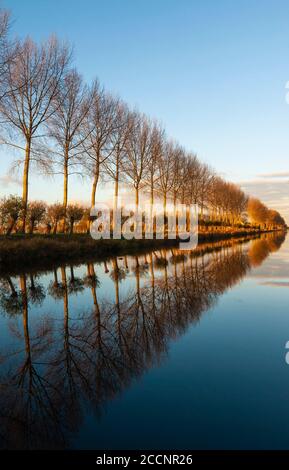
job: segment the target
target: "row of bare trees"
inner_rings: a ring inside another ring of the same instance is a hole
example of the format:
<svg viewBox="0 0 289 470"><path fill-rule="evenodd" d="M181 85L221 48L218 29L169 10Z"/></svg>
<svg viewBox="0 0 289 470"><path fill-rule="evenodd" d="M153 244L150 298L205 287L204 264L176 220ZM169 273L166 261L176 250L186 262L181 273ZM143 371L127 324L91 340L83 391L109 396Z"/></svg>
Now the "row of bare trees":
<svg viewBox="0 0 289 470"><path fill-rule="evenodd" d="M26 232L33 234L35 231L39 233L54 234L58 232L72 234L76 231L79 233L85 233L89 229L90 221L89 208L76 204L68 203L65 211L63 204L57 203L49 205L42 201L32 201L27 204L26 219ZM21 197L11 195L0 200L0 232L9 235L13 232L18 233L23 225L23 201ZM245 225L246 228L252 227L271 230L281 228L286 225L284 220L277 211L269 209L257 199L249 198L247 206L247 212L251 222L250 226ZM226 224L229 230L238 220L233 212L227 211L218 215L213 224ZM208 225L208 222L200 221L201 224Z"/></svg>
<svg viewBox="0 0 289 470"><path fill-rule="evenodd" d="M100 180L114 184L114 194L118 197L120 186L133 188L135 204L139 207L141 197L153 203L160 199L166 212L168 203L199 204L201 217L232 225L242 222L247 208L248 198L239 187L222 179L207 165L200 162L195 154L188 152L178 143L170 139L160 124L135 110L130 110L125 103L107 93L96 79L90 86L86 84L76 69L72 67L71 48L54 37L39 45L29 38L22 41L12 42L8 39L9 17L3 10L0 16L0 106L2 143L16 148L18 153L24 155L15 164L23 166L23 179L21 229L24 233L32 222L28 221L29 203L28 195L30 174L35 166L46 175L62 174L63 180L62 217L65 231L69 205L69 183L71 175L80 175L89 179L91 183L91 207L95 206L97 190Z"/></svg>
<svg viewBox="0 0 289 470"><path fill-rule="evenodd" d="M278 211L269 209L259 200L255 198L250 198L248 202L248 214L252 222L259 225L264 228L273 228L276 226L285 226L285 222Z"/></svg>

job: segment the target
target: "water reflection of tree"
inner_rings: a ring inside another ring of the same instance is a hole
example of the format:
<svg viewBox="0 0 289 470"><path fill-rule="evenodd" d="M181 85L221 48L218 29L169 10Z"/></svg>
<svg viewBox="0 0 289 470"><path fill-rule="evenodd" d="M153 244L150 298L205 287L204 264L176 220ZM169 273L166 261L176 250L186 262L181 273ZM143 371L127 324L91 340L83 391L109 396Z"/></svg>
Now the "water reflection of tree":
<svg viewBox="0 0 289 470"><path fill-rule="evenodd" d="M1 310L10 316L16 315L22 313L23 309L24 302L28 300L31 303L35 305L41 306L44 300L46 295L45 290L41 283L37 282L37 276L30 274L29 277L30 283L28 289L27 286L24 293L23 289L21 277L20 276L19 282L20 286L16 286L15 281L8 275L1 280L0 285L0 306ZM25 284L26 282L26 276L25 278Z"/></svg>
<svg viewBox="0 0 289 470"><path fill-rule="evenodd" d="M39 307L43 302L44 300L46 295L44 287L41 283L39 283L37 278L34 274L30 274L29 298L33 304L37 304Z"/></svg>
<svg viewBox="0 0 289 470"><path fill-rule="evenodd" d="M225 243L213 252L210 246L200 248L200 253L184 254L174 250L170 253L164 250L141 257L127 258L121 263L114 259L104 264L104 269L113 286L113 295L107 298L103 293L93 263L88 264L82 277L76 276L72 267L55 269L46 293L62 304L62 320L52 321L52 316L38 316L30 319L29 306L34 303L34 309L39 309L46 291L39 281L40 277L22 275L18 280L7 277L1 280L0 301L2 310L10 315L11 333L14 338L14 349L1 355L2 369L0 395L0 410L1 415L0 432L3 447L30 448L53 447L69 447L70 438L80 427L85 406L88 402L96 414L100 413L103 405L128 386L131 382L165 355L168 347L168 342L184 332L189 325L200 320L202 314L210 308L221 294L241 280L250 267L260 264L270 252L279 248L285 239L281 237L268 237L254 241L248 251L244 250L240 243ZM70 309L70 297L85 290L85 302L92 305L78 315L76 309ZM134 276L134 288L128 292L121 291L120 285L127 275Z"/></svg>
<svg viewBox="0 0 289 470"><path fill-rule="evenodd" d="M74 270L74 266L70 266L70 276L68 285L69 291L69 293L73 293L76 294L83 291L84 289L84 280L79 277L75 276Z"/></svg>
<svg viewBox="0 0 289 470"><path fill-rule="evenodd" d="M47 373L48 381L54 384L58 413L66 428L72 431L77 429L81 421L81 405L79 398L83 392L90 388L87 362L86 358L87 342L81 331L83 318L70 316L69 301L69 294L79 291L71 288L71 277L69 284L67 279L66 268L61 267L61 283L63 295L63 325L57 329L52 355L51 353L47 369Z"/></svg>
<svg viewBox="0 0 289 470"><path fill-rule="evenodd" d="M251 245L249 252L250 262L253 267L260 266L270 253L279 250L280 246L281 246L285 239L285 234L282 233L277 236L269 233L262 238L254 240Z"/></svg>
<svg viewBox="0 0 289 470"><path fill-rule="evenodd" d="M22 307L22 298L21 291L20 293L10 276L6 276L5 278L1 279L0 290L0 305L1 311L5 313L10 316L21 313Z"/></svg>
<svg viewBox="0 0 289 470"><path fill-rule="evenodd" d="M50 318L42 318L41 322L36 322L31 334L29 322L29 294L26 275L21 275L20 280L22 318L22 324L18 325L12 324L11 333L16 339L17 348L4 356L6 360L11 359L14 368L5 370L1 382L0 405L1 421L1 434L2 446L10 448L32 448L42 446L44 442L47 447L53 442L53 448L55 444L55 436L59 435L61 424L58 418L55 404L49 395L49 383L41 369L42 360L48 352L52 342L52 324Z"/></svg>

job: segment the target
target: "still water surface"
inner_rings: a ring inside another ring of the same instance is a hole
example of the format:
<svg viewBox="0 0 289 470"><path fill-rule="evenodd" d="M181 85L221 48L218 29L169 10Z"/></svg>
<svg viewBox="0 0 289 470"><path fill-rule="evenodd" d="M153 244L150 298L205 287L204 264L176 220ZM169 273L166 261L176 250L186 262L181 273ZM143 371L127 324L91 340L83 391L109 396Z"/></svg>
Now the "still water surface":
<svg viewBox="0 0 289 470"><path fill-rule="evenodd" d="M78 266L55 266L54 271L2 276L0 280L0 440L2 448L158 449L238 449L289 448L289 366L286 362L286 343L289 339L289 242L283 234L268 234L260 239L231 241L204 246L197 256L183 255L173 250L162 250L139 256L119 257L105 262L89 263Z"/></svg>

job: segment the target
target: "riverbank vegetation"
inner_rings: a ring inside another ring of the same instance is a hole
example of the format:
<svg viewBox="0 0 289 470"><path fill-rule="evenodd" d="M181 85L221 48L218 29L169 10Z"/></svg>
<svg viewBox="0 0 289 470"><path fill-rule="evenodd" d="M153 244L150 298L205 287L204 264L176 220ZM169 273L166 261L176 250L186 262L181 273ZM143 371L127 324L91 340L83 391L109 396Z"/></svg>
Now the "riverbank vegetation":
<svg viewBox="0 0 289 470"><path fill-rule="evenodd" d="M29 235L19 234L11 236L0 236L0 273L24 272L28 270L48 269L59 263L67 264L84 262L89 260L94 261L108 259L114 256L120 256L140 254L163 249L172 249L178 258L190 255L198 256L198 253L203 253L218 249L218 245L222 246L226 243L237 243L255 238L265 237L257 230L251 230L240 229L233 232L208 232L199 234L199 243L196 249L189 251L179 251L179 240L134 240L94 240L87 234L80 234L66 235L62 234L42 235ZM280 237L284 239L284 231L280 231ZM268 236L273 235L269 232Z"/></svg>
<svg viewBox="0 0 289 470"><path fill-rule="evenodd" d="M205 233L213 231L226 233L241 230L269 230L278 229L285 226L284 220L279 213L264 206L260 201L248 197L238 186L223 179L211 168L199 160L197 156L169 137L161 124L130 108L120 99L113 96L104 89L96 79L90 84L86 84L80 74L73 66L70 46L53 37L39 45L30 38L14 41L9 38L9 15L4 10L0 14L0 90L1 144L16 149L18 157L13 166L22 170L22 197L12 195L0 198L0 232L9 236L16 233L44 234L69 233L87 233L90 223L90 210L97 202L97 191L101 182L110 183L114 188L115 199L119 196L122 188L132 193L137 210L148 200L151 204L160 201L166 215L169 204L175 211L178 204L195 205L199 206L200 231ZM63 201L49 205L42 201L30 201L29 196L29 182L31 174L35 169L44 176L62 175ZM80 175L91 187L91 201L87 206L70 202L79 199L79 194L73 194L70 183L73 175Z"/></svg>
<svg viewBox="0 0 289 470"><path fill-rule="evenodd" d="M32 236L21 235L6 237L0 237L0 271L13 270L17 265L17 269L22 266L28 267L41 266L52 266L56 263L61 262L66 263L70 261L74 262L83 261L89 259L102 259L117 255L140 253L165 246L168 247L177 245L177 240L103 240L99 241L93 240L88 234L76 234L69 236L59 234L54 235Z"/></svg>

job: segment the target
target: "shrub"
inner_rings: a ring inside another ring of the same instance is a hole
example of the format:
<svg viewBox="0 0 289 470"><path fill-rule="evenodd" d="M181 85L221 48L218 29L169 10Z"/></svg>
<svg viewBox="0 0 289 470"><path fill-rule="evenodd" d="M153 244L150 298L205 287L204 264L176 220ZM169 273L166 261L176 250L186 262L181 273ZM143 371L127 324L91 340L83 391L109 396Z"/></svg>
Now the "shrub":
<svg viewBox="0 0 289 470"><path fill-rule="evenodd" d="M5 197L1 200L0 207L0 212L1 222L6 228L6 234L9 235L12 231L15 226L17 221L21 216L23 209L23 203L22 198L14 195L10 195L9 197L5 198Z"/></svg>

